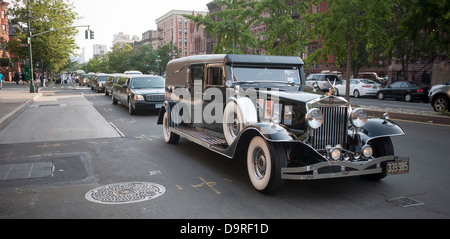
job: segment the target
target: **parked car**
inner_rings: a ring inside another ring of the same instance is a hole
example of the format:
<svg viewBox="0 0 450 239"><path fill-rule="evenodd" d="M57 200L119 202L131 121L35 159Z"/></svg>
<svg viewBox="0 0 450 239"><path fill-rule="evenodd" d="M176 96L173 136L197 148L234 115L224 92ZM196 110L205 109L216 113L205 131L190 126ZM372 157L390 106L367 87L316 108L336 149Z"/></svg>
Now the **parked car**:
<svg viewBox="0 0 450 239"><path fill-rule="evenodd" d="M350 90L349 94L350 96L354 96L356 98L363 96L376 96L380 88L379 84L371 80L365 79L351 79L350 82ZM341 84L337 84L336 87L335 95L340 96L345 96L346 92L346 80L343 80Z"/></svg>
<svg viewBox="0 0 450 239"><path fill-rule="evenodd" d="M121 103L128 106L129 112L132 116L140 110L160 109L165 99L164 91L165 83L165 79L159 76L141 75L120 75L113 86L112 95L113 104Z"/></svg>
<svg viewBox="0 0 450 239"><path fill-rule="evenodd" d="M435 111L439 112L442 111L449 111L450 109L449 102L450 104L450 81L449 81L445 83L445 84L433 86L430 91L429 94L429 101Z"/></svg>
<svg viewBox="0 0 450 239"><path fill-rule="evenodd" d="M129 71L125 71L124 74L129 75L127 74L138 75L143 75L143 73L139 71L133 70Z"/></svg>
<svg viewBox="0 0 450 239"><path fill-rule="evenodd" d="M388 98L402 99L408 102L412 102L410 101L416 100L428 102L428 95L429 87L420 82L399 81L391 84L384 88L381 88L377 94L377 98L381 100Z"/></svg>
<svg viewBox="0 0 450 239"><path fill-rule="evenodd" d="M105 83L105 96L110 96L108 95L112 94L113 86L114 84L121 74L114 74L109 76Z"/></svg>
<svg viewBox="0 0 450 239"><path fill-rule="evenodd" d="M245 160L249 177L254 188L263 193L274 193L281 188L285 180L308 180L356 176L360 175L374 179L381 179L387 175L408 173L410 158L394 156L394 147L391 140L392 136L404 135L404 131L387 117L383 119L369 119L366 112L360 108L353 109L345 98L331 95L320 95L303 92L306 83L303 68L303 61L298 57L246 55L201 55L172 60L167 64L166 99L160 113L157 123L162 126L164 140L168 143L175 144L183 137L225 157Z"/></svg>
<svg viewBox="0 0 450 239"><path fill-rule="evenodd" d="M97 92L98 93L105 92L105 83L109 76L112 76L108 74L95 74L91 81L91 89Z"/></svg>
<svg viewBox="0 0 450 239"><path fill-rule="evenodd" d="M341 84L342 80L342 79L339 75L331 74L310 74L306 79L306 86L312 89L316 87L320 90L323 91L328 92L330 87L329 82L332 84L336 81L336 84Z"/></svg>
<svg viewBox="0 0 450 239"><path fill-rule="evenodd" d="M81 76L78 82L79 86L86 86L88 85L89 77L90 76L93 74L84 74L82 75Z"/></svg>

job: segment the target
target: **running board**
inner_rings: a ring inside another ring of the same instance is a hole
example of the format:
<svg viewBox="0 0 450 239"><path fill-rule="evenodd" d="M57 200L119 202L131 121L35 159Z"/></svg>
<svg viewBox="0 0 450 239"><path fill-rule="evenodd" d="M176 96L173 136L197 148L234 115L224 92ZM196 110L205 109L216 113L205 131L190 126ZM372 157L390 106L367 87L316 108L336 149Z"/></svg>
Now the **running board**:
<svg viewBox="0 0 450 239"><path fill-rule="evenodd" d="M171 127L172 132L188 139L206 148L211 149L215 151L219 150L219 152L228 149L228 145L225 139L220 138L212 136L204 132L201 132L195 129L186 127Z"/></svg>

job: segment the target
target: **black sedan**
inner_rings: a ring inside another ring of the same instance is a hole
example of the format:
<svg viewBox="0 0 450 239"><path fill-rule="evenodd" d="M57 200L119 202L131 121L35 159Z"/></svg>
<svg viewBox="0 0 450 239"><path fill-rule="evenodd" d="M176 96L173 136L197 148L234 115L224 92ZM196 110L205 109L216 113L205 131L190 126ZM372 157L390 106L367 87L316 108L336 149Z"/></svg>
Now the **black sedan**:
<svg viewBox="0 0 450 239"><path fill-rule="evenodd" d="M91 83L91 89L96 91L97 93L104 92L105 90L105 83L108 78L111 75L107 74L97 74L92 78Z"/></svg>
<svg viewBox="0 0 450 239"><path fill-rule="evenodd" d="M381 100L388 98L403 99L408 102L415 100L428 102L428 95L429 87L420 82L399 81L393 83L386 87L381 89L377 94L377 98Z"/></svg>
<svg viewBox="0 0 450 239"><path fill-rule="evenodd" d="M159 76L143 75L120 75L113 87L112 96L113 104L121 103L128 106L130 115L136 114L138 110L145 110L160 109L165 99L165 79Z"/></svg>

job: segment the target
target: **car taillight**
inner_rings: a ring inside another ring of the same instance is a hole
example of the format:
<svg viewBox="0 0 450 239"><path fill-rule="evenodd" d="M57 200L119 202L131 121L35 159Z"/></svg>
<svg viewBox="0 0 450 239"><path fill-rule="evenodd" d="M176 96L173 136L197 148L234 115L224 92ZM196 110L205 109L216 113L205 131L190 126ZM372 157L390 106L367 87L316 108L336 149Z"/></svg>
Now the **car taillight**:
<svg viewBox="0 0 450 239"><path fill-rule="evenodd" d="M421 88L417 90L417 93L423 93L424 92L422 88Z"/></svg>

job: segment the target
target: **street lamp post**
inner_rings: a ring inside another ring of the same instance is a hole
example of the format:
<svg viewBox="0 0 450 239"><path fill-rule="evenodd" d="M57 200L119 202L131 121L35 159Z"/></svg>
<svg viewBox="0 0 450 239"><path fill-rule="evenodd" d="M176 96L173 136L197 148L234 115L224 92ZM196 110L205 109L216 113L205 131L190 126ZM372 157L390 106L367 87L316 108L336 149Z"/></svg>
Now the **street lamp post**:
<svg viewBox="0 0 450 239"><path fill-rule="evenodd" d="M28 37L29 55L29 64L30 70L29 68L30 78L30 93L36 93L36 91L34 83L33 64L32 59L32 39L30 15L29 0L27 0L27 15L28 33Z"/></svg>

